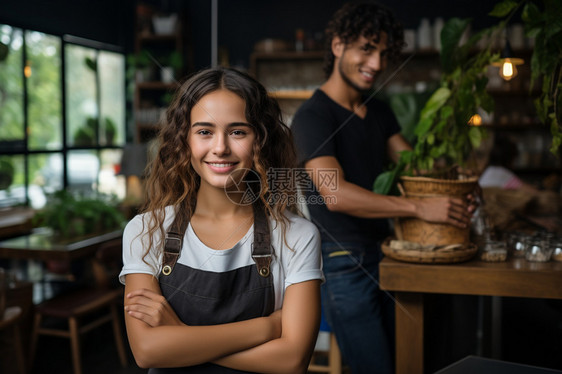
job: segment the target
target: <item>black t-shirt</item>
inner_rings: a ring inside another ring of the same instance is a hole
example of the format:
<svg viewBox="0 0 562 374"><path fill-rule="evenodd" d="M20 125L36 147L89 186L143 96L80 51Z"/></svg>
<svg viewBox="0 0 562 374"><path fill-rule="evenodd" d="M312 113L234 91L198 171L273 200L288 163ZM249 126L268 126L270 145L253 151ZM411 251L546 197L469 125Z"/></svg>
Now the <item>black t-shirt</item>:
<svg viewBox="0 0 562 374"><path fill-rule="evenodd" d="M362 119L349 110L336 103L321 90L316 90L313 96L300 107L294 117L291 127L297 148L299 163L302 167L307 160L322 156L334 156L342 167L345 180L371 191L376 178L383 170L387 157L387 139L400 131L400 127L391 109L380 100L372 99L368 101L366 118ZM328 211L315 187L311 183L303 185L308 207L312 219L321 231L323 241L371 243L382 239L389 235L388 219L369 219L354 217L346 214ZM332 179L328 171L324 171L324 175L318 177L325 183L329 183ZM336 189L337 186L326 184Z"/></svg>

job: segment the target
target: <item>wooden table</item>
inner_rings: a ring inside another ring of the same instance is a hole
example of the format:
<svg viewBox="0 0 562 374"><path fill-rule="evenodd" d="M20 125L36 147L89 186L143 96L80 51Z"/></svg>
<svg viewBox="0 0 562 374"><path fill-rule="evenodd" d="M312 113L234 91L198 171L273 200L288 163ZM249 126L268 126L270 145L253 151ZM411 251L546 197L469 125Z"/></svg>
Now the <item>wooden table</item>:
<svg viewBox="0 0 562 374"><path fill-rule="evenodd" d="M423 373L424 363L424 302L423 293L430 293L519 297L562 299L562 262L551 262L543 263L529 262L524 259L510 259L506 262L494 263L474 260L463 263L442 265L430 264L418 264L395 261L387 257L380 262L380 285L382 289L395 292L396 302L396 374L410 374Z"/></svg>
<svg viewBox="0 0 562 374"><path fill-rule="evenodd" d="M15 208L3 209L0 210L0 238L6 238L29 233L32 229L32 219L35 213L34 209L22 207L13 207Z"/></svg>
<svg viewBox="0 0 562 374"><path fill-rule="evenodd" d="M30 234L8 239L0 242L0 259L23 259L44 260L73 260L89 256L93 254L100 244L122 236L122 230L117 230L101 234L97 233L69 239L63 239L57 238L49 229L36 229Z"/></svg>

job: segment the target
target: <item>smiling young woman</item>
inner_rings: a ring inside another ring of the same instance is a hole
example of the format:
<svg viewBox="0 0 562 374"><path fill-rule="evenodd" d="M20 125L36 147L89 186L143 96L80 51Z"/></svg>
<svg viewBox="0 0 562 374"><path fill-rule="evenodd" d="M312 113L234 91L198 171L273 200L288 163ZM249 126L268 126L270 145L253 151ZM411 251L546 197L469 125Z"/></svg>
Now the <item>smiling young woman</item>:
<svg viewBox="0 0 562 374"><path fill-rule="evenodd" d="M292 170L296 157L290 131L282 121L278 104L256 80L234 69L216 68L199 72L184 83L167 112L167 122L159 135L160 147L151 166L147 186L147 205L142 213L131 220L123 233L124 266L119 278L126 286L125 317L130 345L138 365L150 369L148 373L231 373L250 372L273 373L305 373L318 333L320 313L319 287L322 280L319 232L312 223L289 211L287 203L296 192L293 179L270 185L269 170ZM274 194L285 199L273 199Z"/></svg>

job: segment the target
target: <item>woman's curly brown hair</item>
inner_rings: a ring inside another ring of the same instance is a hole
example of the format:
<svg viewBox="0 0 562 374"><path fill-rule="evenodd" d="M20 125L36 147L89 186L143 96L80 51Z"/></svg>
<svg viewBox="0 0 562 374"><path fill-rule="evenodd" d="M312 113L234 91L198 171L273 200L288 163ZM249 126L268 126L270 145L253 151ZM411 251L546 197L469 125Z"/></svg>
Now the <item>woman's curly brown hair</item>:
<svg viewBox="0 0 562 374"><path fill-rule="evenodd" d="M259 198L267 213L281 224L284 233L287 220L283 213L291 201L296 201L296 187L284 183L282 192L276 184L275 194L271 191L268 173L272 170L293 170L296 166L296 154L291 132L283 122L279 105L259 82L245 73L229 68L218 67L200 71L186 80L178 90L173 101L167 111L166 120L161 129L158 138L159 148L148 169L148 179L146 184L145 205L142 210L147 216L148 231L142 230L147 234L149 242L144 254L143 260L152 247L156 246L162 250L164 242L154 243L153 236L159 230L163 239L165 236L163 225L165 218L165 207L173 206L179 219L184 222L190 220L194 210L197 192L200 185L200 178L191 164L191 152L188 141L191 125L190 121L192 108L206 95L217 90L223 89L233 92L245 101L245 115L248 122L253 128L256 138L253 147L253 173L247 173L246 178L259 178L259 190L253 191ZM272 195L280 196L286 196L282 199L273 199Z"/></svg>
<svg viewBox="0 0 562 374"><path fill-rule="evenodd" d="M374 41L378 42L381 32L387 33L387 55L389 59L395 59L399 54L404 45L403 34L403 27L394 17L390 10L376 3L372 2L360 1L362 2L348 2L333 15L326 28L325 33L326 47L323 68L327 79L331 75L333 70L335 57L333 53L331 44L334 37L338 37L342 39L345 44L354 43L361 35L368 39L374 37Z"/></svg>

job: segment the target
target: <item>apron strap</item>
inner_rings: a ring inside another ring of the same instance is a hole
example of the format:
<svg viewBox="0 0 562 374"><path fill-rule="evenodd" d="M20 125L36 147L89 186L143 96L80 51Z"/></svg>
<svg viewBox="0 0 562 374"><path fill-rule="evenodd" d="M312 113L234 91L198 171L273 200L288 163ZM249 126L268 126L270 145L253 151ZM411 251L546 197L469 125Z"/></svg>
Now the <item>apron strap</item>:
<svg viewBox="0 0 562 374"><path fill-rule="evenodd" d="M180 224L177 213L176 216L169 230L166 234L164 250L163 257L163 262L162 273L165 275L170 275L179 257L183 243L183 238L186 230L190 220L185 220L184 224Z"/></svg>
<svg viewBox="0 0 562 374"><path fill-rule="evenodd" d="M253 204L254 212L254 240L252 246L252 257L257 267L258 273L263 277L268 277L270 273L270 267L272 260L272 253L269 223L262 204L258 202Z"/></svg>
<svg viewBox="0 0 562 374"><path fill-rule="evenodd" d="M257 203L253 204L254 216L254 239L252 245L252 258L256 264L258 272L262 277L268 277L270 273L270 267L272 260L272 253L269 223L262 204ZM170 228L166 234L162 265L162 274L166 275L170 275L180 255L183 244L183 238L189 222L189 220L180 224L177 214Z"/></svg>

